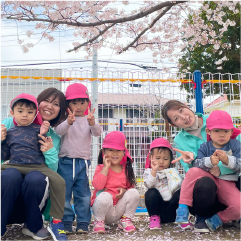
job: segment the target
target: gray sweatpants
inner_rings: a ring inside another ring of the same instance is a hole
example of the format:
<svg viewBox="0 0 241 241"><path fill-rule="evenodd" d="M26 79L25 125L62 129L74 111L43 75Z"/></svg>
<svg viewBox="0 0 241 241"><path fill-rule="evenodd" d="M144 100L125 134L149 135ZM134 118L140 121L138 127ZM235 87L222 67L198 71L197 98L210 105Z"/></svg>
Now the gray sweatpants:
<svg viewBox="0 0 241 241"><path fill-rule="evenodd" d="M92 207L92 211L96 221L104 221L108 224L113 223L119 220L123 216L130 218L130 219L134 217L136 209L137 209L139 202L140 198L140 194L137 190L133 188L126 191L120 200L118 200L117 204L113 206L113 201L112 196L111 194L107 192L103 192L99 194L96 198Z"/></svg>
<svg viewBox="0 0 241 241"><path fill-rule="evenodd" d="M50 183L49 188L50 186L50 196L51 206L49 215L56 219L62 220L64 212L65 198L65 191L66 187L64 179L56 172L47 167L46 164L37 165L35 164L2 164L1 166L1 170L4 170L8 168L14 168L18 170L21 174L26 174L32 171L38 171L49 178Z"/></svg>

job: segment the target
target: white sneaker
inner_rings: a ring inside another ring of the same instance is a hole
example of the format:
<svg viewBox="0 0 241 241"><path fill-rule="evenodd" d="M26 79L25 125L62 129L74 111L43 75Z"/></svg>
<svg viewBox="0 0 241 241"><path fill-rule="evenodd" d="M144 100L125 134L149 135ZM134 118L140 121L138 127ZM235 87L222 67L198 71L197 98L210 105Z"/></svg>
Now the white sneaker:
<svg viewBox="0 0 241 241"><path fill-rule="evenodd" d="M22 230L22 233L25 235L30 236L34 239L38 240L42 240L47 238L50 237L50 234L46 228L44 228L44 227L40 229L37 233L34 233L29 230L25 224Z"/></svg>

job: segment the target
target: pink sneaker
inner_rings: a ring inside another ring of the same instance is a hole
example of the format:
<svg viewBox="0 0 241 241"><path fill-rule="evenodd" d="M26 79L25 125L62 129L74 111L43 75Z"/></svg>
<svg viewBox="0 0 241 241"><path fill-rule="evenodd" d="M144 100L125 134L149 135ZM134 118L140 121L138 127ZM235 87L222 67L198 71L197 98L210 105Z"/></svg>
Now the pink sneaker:
<svg viewBox="0 0 241 241"><path fill-rule="evenodd" d="M92 230L96 233L105 233L105 225L104 221L94 221L93 226L94 224L94 229Z"/></svg>
<svg viewBox="0 0 241 241"><path fill-rule="evenodd" d="M124 218L120 219L120 220L118 224L118 226L121 230L122 228L124 232L132 232L136 230L135 226L132 224L134 223L132 223L130 218Z"/></svg>
<svg viewBox="0 0 241 241"><path fill-rule="evenodd" d="M185 230L189 230L193 229L193 224L189 222L190 223L184 224L180 224L181 228L181 229Z"/></svg>
<svg viewBox="0 0 241 241"><path fill-rule="evenodd" d="M160 222L161 224L160 216L154 215L153 214L150 218L150 222L149 227L152 231L153 230L161 229L161 226Z"/></svg>
<svg viewBox="0 0 241 241"><path fill-rule="evenodd" d="M193 223L195 223L195 217L194 216L189 214L188 223L182 224L180 224L181 229L186 230L192 230L194 227Z"/></svg>

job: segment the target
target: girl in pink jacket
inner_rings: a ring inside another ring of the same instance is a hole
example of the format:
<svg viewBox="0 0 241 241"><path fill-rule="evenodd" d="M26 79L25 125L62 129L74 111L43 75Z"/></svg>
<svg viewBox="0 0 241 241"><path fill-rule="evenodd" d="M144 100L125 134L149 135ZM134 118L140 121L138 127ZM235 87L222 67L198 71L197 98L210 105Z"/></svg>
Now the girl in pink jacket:
<svg viewBox="0 0 241 241"><path fill-rule="evenodd" d="M99 154L98 162L93 179L92 184L95 189L92 198L91 203L93 215L95 216L94 227L94 233L105 233L105 223L109 224L118 221L118 227L126 232L132 232L136 229L131 220L134 216L137 207L139 203L140 196L137 190L134 188L135 184L135 178L132 166L132 160L129 151L126 149L127 141L123 133L118 131L114 131L108 134L107 134L103 142L102 149Z"/></svg>

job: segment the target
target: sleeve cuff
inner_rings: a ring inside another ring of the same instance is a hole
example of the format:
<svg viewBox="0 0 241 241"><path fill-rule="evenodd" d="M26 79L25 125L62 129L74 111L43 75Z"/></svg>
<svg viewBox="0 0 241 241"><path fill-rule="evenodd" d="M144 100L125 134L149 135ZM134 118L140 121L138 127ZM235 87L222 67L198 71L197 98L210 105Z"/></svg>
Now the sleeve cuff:
<svg viewBox="0 0 241 241"><path fill-rule="evenodd" d="M44 152L43 151L43 155L48 155L52 154L55 150L55 147L52 147L52 148Z"/></svg>
<svg viewBox="0 0 241 241"><path fill-rule="evenodd" d="M213 166L211 160L211 158L209 157L205 157L205 166L209 168L212 168Z"/></svg>
<svg viewBox="0 0 241 241"><path fill-rule="evenodd" d="M234 156L228 156L229 163L227 164L222 163L223 166L228 168L233 169L234 168L235 160Z"/></svg>

